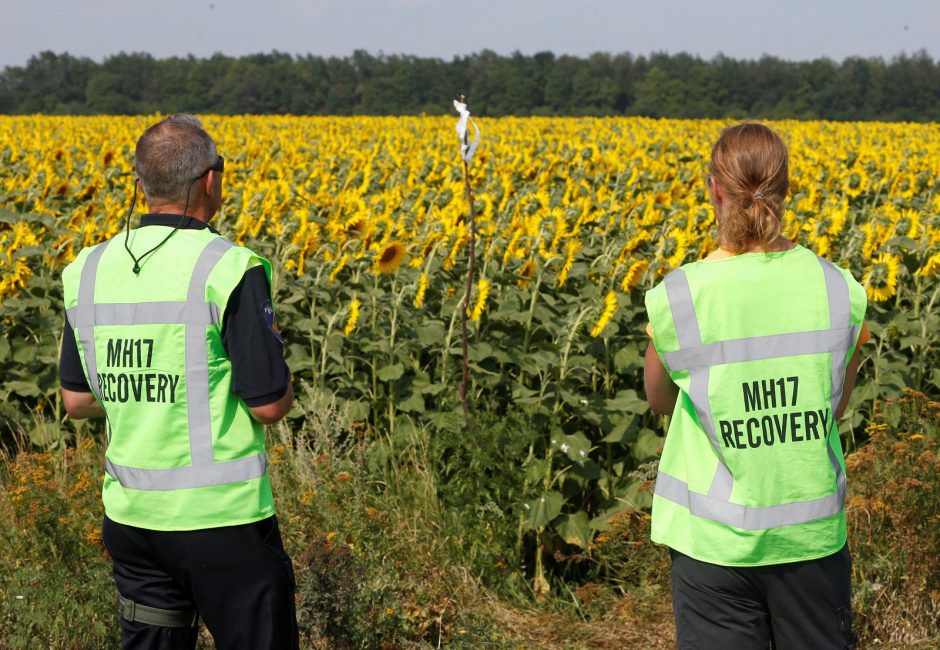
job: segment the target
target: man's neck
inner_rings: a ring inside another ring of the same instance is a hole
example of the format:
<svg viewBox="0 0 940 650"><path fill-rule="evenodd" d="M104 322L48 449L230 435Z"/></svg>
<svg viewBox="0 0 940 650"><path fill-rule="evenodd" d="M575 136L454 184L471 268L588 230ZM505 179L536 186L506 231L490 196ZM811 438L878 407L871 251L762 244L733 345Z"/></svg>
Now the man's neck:
<svg viewBox="0 0 940 650"><path fill-rule="evenodd" d="M185 206L181 203L148 203L149 212L153 214L173 214L180 215L184 214L184 206L186 216L193 218L208 224L213 215L206 210L204 206L196 205Z"/></svg>

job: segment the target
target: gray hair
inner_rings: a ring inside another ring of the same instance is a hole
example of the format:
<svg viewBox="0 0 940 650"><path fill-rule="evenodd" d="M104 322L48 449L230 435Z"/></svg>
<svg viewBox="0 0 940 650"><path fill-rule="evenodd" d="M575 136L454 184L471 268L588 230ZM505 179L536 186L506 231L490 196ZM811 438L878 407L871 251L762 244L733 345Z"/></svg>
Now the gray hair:
<svg viewBox="0 0 940 650"><path fill-rule="evenodd" d="M149 202L154 199L183 203L193 180L215 163L218 156L216 145L196 117L186 114L175 114L148 128L137 142L135 154L137 174L141 181L144 193Z"/></svg>

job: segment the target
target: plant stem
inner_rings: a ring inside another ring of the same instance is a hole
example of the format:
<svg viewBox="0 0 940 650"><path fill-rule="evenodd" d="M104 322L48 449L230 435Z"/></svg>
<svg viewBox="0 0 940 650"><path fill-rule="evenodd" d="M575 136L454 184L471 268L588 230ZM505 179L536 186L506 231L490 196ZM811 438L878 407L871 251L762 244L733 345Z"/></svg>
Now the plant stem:
<svg viewBox="0 0 940 650"><path fill-rule="evenodd" d="M398 305L402 296L400 294L395 300L392 306L392 313L390 321L389 350L389 356L394 352L397 323ZM394 396L390 386L388 393L388 419L389 435L393 434L394 425L395 411ZM391 294L395 295L397 276L392 279ZM389 358L386 363L391 363L393 358Z"/></svg>
<svg viewBox="0 0 940 650"><path fill-rule="evenodd" d="M472 427L467 391L469 380L469 349L467 327L467 322L470 298L472 290L475 261L475 240L476 236L474 200L469 178L469 163L464 159L463 166L466 195L469 206L469 229L470 235L468 257L468 266L466 288L461 308L461 330L463 353L463 371L462 380L458 392L458 396L462 405L467 422L467 430L471 431Z"/></svg>

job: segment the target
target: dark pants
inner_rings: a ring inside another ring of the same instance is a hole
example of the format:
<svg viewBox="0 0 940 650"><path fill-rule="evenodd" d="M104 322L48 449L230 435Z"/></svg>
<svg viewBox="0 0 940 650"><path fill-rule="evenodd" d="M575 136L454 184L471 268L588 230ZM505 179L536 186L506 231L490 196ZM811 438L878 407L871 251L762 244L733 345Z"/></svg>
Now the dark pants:
<svg viewBox="0 0 940 650"><path fill-rule="evenodd" d="M139 604L170 610L197 610L219 649L293 649L299 646L294 601L295 582L291 562L283 548L276 519L272 517L252 524L191 531L155 531L120 524L105 517L103 525L103 541L114 562L114 578L120 594ZM196 644L198 628L152 626L121 618L122 647L128 649L191 650Z"/></svg>
<svg viewBox="0 0 940 650"><path fill-rule="evenodd" d="M817 650L850 648L856 640L851 628L850 588L851 562L847 546L833 555L813 560L756 567L726 567L698 561L673 550L671 576L678 645L679 649L732 650L759 649L794 650L798 649Z"/></svg>

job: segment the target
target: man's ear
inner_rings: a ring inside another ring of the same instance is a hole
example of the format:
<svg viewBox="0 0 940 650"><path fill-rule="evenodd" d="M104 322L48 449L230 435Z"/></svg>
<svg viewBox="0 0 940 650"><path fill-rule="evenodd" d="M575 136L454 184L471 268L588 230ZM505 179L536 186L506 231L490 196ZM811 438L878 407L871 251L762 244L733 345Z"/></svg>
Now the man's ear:
<svg viewBox="0 0 940 650"><path fill-rule="evenodd" d="M207 174L201 180L203 186L203 190L206 195L211 196L213 195L213 188L216 181L216 174L220 173L213 170L209 170Z"/></svg>

